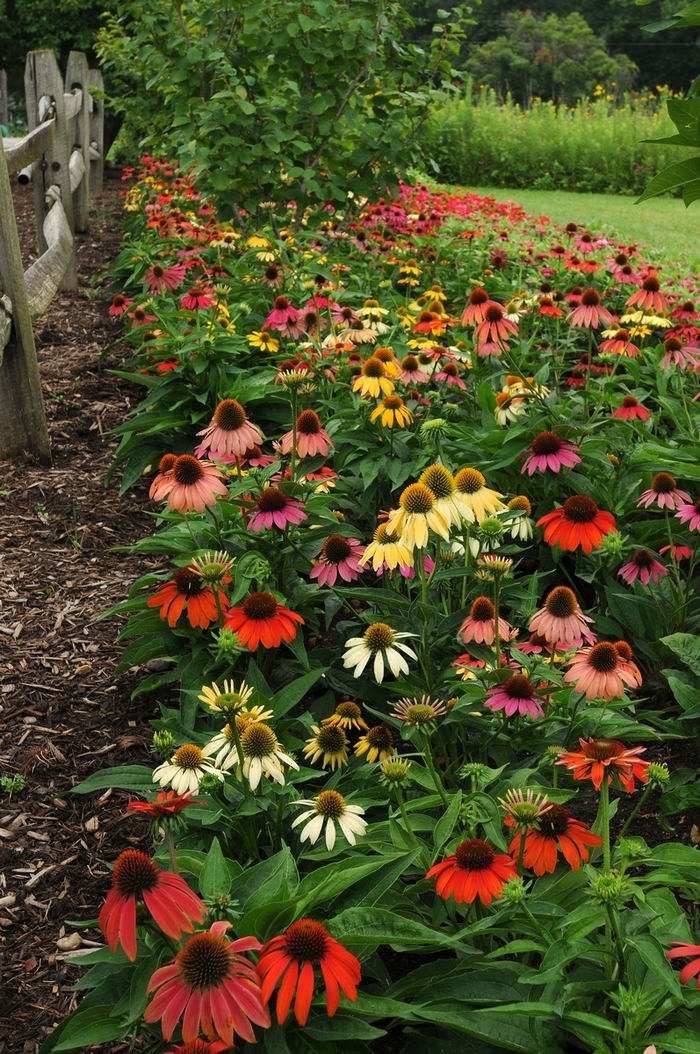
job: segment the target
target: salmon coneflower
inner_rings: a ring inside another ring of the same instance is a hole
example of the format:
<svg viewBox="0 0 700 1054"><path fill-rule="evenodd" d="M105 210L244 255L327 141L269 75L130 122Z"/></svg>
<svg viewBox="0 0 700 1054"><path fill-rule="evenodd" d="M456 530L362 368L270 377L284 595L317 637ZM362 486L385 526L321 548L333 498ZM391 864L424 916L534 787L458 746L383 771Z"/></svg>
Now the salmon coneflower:
<svg viewBox="0 0 700 1054"><path fill-rule="evenodd" d="M642 684L641 673L634 662L623 659L612 642L602 641L589 648L582 649L568 661L569 669L564 676L564 683L573 685L578 692L585 694L588 699L602 699L607 702L613 699L622 698L626 687L637 688Z"/></svg>
<svg viewBox="0 0 700 1054"><path fill-rule="evenodd" d="M416 384L422 384L429 382L429 376L425 371L420 368L420 364L417 358L412 353L404 357L401 361L401 371L400 379L403 384L410 387Z"/></svg>
<svg viewBox="0 0 700 1054"><path fill-rule="evenodd" d="M328 434L321 424L321 420L318 414L312 409L306 409L299 414L296 421L296 432L297 456L301 458L319 455L326 458L333 444ZM280 442L280 449L282 454L287 455L291 454L293 443L293 430L282 435Z"/></svg>
<svg viewBox="0 0 700 1054"><path fill-rule="evenodd" d="M228 488L216 466L207 460L202 460L190 454L182 454L176 458L169 470L164 473L156 491L155 480L152 489L157 500L161 500L167 496L169 510L182 513L193 512L204 512L207 506L216 504L218 497L228 494Z"/></svg>
<svg viewBox="0 0 700 1054"><path fill-rule="evenodd" d="M489 646L493 644L495 637L495 608L493 603L488 597L480 596L474 600L471 606L470 615L465 619L460 627L459 632L464 642L484 643ZM510 626L503 618L499 618L498 626L500 642L508 642L515 634Z"/></svg>
<svg viewBox="0 0 700 1054"><path fill-rule="evenodd" d="M242 457L248 449L263 442L263 437L258 427L248 420L246 412L241 404L235 399L227 398L219 402L209 425L196 434L204 437L196 450L199 457L208 449L211 457Z"/></svg>
<svg viewBox="0 0 700 1054"><path fill-rule="evenodd" d="M585 328L598 328L602 322L610 326L613 322L613 315L606 309L602 307L600 296L596 290L592 287L582 291L580 304L566 317L572 327Z"/></svg>
<svg viewBox="0 0 700 1054"><path fill-rule="evenodd" d="M292 497L277 487L267 486L259 495L254 506L249 512L248 529L258 533L264 528L269 529L276 527L283 530L290 524L298 524L307 518L303 504L297 499Z"/></svg>
<svg viewBox="0 0 700 1054"><path fill-rule="evenodd" d="M650 415L650 411L633 396L624 396L621 406L612 411L611 417L624 420L635 420L645 421L649 419Z"/></svg>
<svg viewBox="0 0 700 1054"><path fill-rule="evenodd" d="M488 905L495 899L500 898L505 883L517 874L515 862L506 854L497 852L484 840L473 838L460 843L453 854L431 868L426 874L426 878L436 877L436 893L446 901L452 895L457 903L471 903L478 897L483 904Z"/></svg>
<svg viewBox="0 0 700 1054"><path fill-rule="evenodd" d="M329 1018L335 1015L339 1005L340 990L351 1001L357 1001L357 987L362 980L359 960L335 940L321 923L309 918L304 918L291 924L284 933L266 942L262 949L257 968L262 979L262 997L265 1002L269 1001L278 981L282 979L276 1002L276 1016L279 1025L283 1026L294 998L294 1015L299 1025L304 1026L307 1022L315 985L315 967L319 967L326 990L326 1011Z"/></svg>
<svg viewBox="0 0 700 1054"><path fill-rule="evenodd" d="M638 757L647 749L643 747L627 748L620 741L608 739L596 740L590 738L586 740L579 738L580 750L562 751L555 764L565 766L572 771L574 780L590 779L596 791L600 791L604 778L610 786L615 776L628 793L633 792L635 778L645 784L648 780L648 772L649 762Z"/></svg>
<svg viewBox="0 0 700 1054"><path fill-rule="evenodd" d="M545 715L541 704L545 701L537 695L535 687L527 676L523 674L518 674L489 689L483 705L494 712L503 710L506 716L510 717L516 714L523 717L528 716L534 720Z"/></svg>
<svg viewBox="0 0 700 1054"><path fill-rule="evenodd" d="M562 439L552 432L545 431L537 434L532 441L529 451L521 471L523 473L527 472L531 476L537 471L544 472L548 469L558 473L563 466L569 468L582 461L578 453L580 448L571 442Z"/></svg>
<svg viewBox="0 0 700 1054"><path fill-rule="evenodd" d="M462 314L461 319L461 325L466 326L476 325L484 321L486 311L490 306L494 306L500 307L501 305L491 299L487 291L480 287L475 287L469 295L467 305Z"/></svg>
<svg viewBox="0 0 700 1054"><path fill-rule="evenodd" d="M162 585L155 594L146 601L148 608L160 608L159 617L167 621L169 626L174 627L185 609L190 626L200 628L205 630L218 619L218 609L213 587L204 582L196 567L189 566L176 570L172 579ZM229 608L228 598L221 588L217 588L219 603L224 614Z"/></svg>
<svg viewBox="0 0 700 1054"><path fill-rule="evenodd" d="M160 458L158 466L158 472L151 484L149 491L149 498L156 501L160 500L162 496L166 496L171 486L172 470L177 460L178 455L170 452L165 454Z"/></svg>
<svg viewBox="0 0 700 1054"><path fill-rule="evenodd" d="M617 573L630 586L638 577L644 586L648 585L651 579L656 584L660 577L667 575L668 571L660 561L656 560L652 552L647 549L640 549L635 551L630 561L621 567Z"/></svg>
<svg viewBox="0 0 700 1054"><path fill-rule="evenodd" d="M589 858L589 848L600 847L604 839L591 831L587 824L572 817L569 810L558 804L547 802L533 826L524 834L521 829L510 843L509 852L514 859L518 859L521 847L521 838L525 838L523 865L538 876L555 871L558 858L557 851L559 849L572 870L578 871L582 863L587 863Z"/></svg>
<svg viewBox="0 0 700 1054"><path fill-rule="evenodd" d="M592 550L599 547L605 535L616 529L615 520L611 513L600 509L592 499L584 495L576 495L567 499L561 507L552 511L539 519L535 526L544 526L544 540L551 546L558 544L563 551L574 551L580 547L587 556Z"/></svg>
<svg viewBox="0 0 700 1054"><path fill-rule="evenodd" d="M690 531L696 531L700 530L700 500L693 503L691 498L689 503L680 505L675 514L681 523L687 523Z"/></svg>
<svg viewBox="0 0 700 1054"><path fill-rule="evenodd" d="M434 377L434 381L445 383L446 387L450 388L455 386L465 391L467 386L459 374L459 367L453 362L447 362L438 373Z"/></svg>
<svg viewBox="0 0 700 1054"><path fill-rule="evenodd" d="M676 479L667 472L658 472L652 479L650 488L642 493L636 502L638 506L648 508L655 502L659 509L679 510L685 504L691 503L691 497L689 493L678 488Z"/></svg>
<svg viewBox="0 0 700 1054"><path fill-rule="evenodd" d="M147 994L157 993L144 1012L144 1020L150 1024L160 1020L164 1038L169 1041L182 1017L182 1036L185 1043L194 1043L202 1030L208 1040L221 1041L232 1048L235 1034L247 1042L254 1043L256 1039L252 1024L268 1029L271 1019L262 994L259 972L245 956L244 952L260 950L261 945L252 935L230 942L223 936L231 923L219 920L207 931L195 934L187 940L172 962L156 971L148 983Z"/></svg>
<svg viewBox="0 0 700 1054"><path fill-rule="evenodd" d="M175 817L186 808L191 805L206 806L205 801L193 799L194 791L188 791L180 795L171 790L166 792L158 792L156 799L149 801L131 801L126 807L127 812L144 814L155 820L161 820Z"/></svg>
<svg viewBox="0 0 700 1054"><path fill-rule="evenodd" d="M654 272L650 272L643 280L640 290L630 296L626 301L627 306L641 310L648 314L663 315L667 307L666 297L660 291L660 284Z"/></svg>
<svg viewBox="0 0 700 1054"><path fill-rule="evenodd" d="M231 1049L228 1044L219 1040L209 1041L198 1038L190 1042L174 1046L171 1050L165 1052L165 1054L223 1054Z"/></svg>
<svg viewBox="0 0 700 1054"><path fill-rule="evenodd" d="M98 924L112 952L116 953L119 943L132 963L137 957L136 927L138 902L142 901L159 928L169 937L178 940L184 932L194 932L194 923L201 924L207 911L204 904L180 875L161 870L146 853L135 849L127 849L118 856L112 872L112 887L98 918Z"/></svg>
<svg viewBox="0 0 700 1054"><path fill-rule="evenodd" d="M157 262L147 270L144 279L151 294L162 293L167 290L174 291L183 281L187 270L183 264L173 264L165 267Z"/></svg>
<svg viewBox="0 0 700 1054"><path fill-rule="evenodd" d="M253 652L260 644L265 648L279 647L283 640L288 643L296 637L299 625L304 625L304 620L301 616L278 603L275 597L266 592L256 592L248 596L242 605L230 609L224 619L224 626L236 633L241 644Z"/></svg>
<svg viewBox="0 0 700 1054"><path fill-rule="evenodd" d="M578 647L583 639L590 644L595 643L595 636L587 624L593 622L592 618L584 615L573 591L567 586L556 586L547 596L544 606L535 613L530 620L528 628L530 632L540 635L545 641L561 650L567 650L574 645Z"/></svg>
<svg viewBox="0 0 700 1054"><path fill-rule="evenodd" d="M317 562L310 572L310 578L316 580L320 586L328 585L333 587L339 575L344 582L350 582L358 578L363 569L360 560L362 556L364 547L358 539L352 538L346 538L340 535L331 535L324 542Z"/></svg>

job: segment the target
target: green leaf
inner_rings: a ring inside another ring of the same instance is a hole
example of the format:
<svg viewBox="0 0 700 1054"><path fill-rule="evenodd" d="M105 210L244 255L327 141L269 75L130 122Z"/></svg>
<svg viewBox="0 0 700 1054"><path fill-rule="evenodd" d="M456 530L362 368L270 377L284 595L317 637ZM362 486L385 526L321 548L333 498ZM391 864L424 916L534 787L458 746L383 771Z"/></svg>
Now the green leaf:
<svg viewBox="0 0 700 1054"><path fill-rule="evenodd" d="M211 900L220 895L228 895L231 887L232 878L225 858L221 849L218 838L214 837L203 867L199 875L199 882L200 892L203 898Z"/></svg>
<svg viewBox="0 0 700 1054"><path fill-rule="evenodd" d="M700 676L700 638L692 634L686 633L676 633L661 638L661 641L691 669L694 674Z"/></svg>
<svg viewBox="0 0 700 1054"><path fill-rule="evenodd" d="M695 1031L681 1027L676 1027L665 1033L655 1034L650 1038L658 1051L668 1054L700 1054L700 1035Z"/></svg>
<svg viewBox="0 0 700 1054"><path fill-rule="evenodd" d="M334 937L341 939L344 943L374 947L381 944L433 947L437 945L450 946L460 943L457 938L449 937L421 923L404 917L383 909L358 907L347 909L334 919L331 927Z"/></svg>
<svg viewBox="0 0 700 1054"><path fill-rule="evenodd" d="M153 770L139 765L128 765L99 770L88 777L76 787L70 789L69 793L86 794L99 790L111 788L133 791L140 793L154 792Z"/></svg>
<svg viewBox="0 0 700 1054"><path fill-rule="evenodd" d="M457 791L447 809L435 826L433 841L436 854L449 839L457 822L462 802L462 795L461 791Z"/></svg>
<svg viewBox="0 0 700 1054"><path fill-rule="evenodd" d="M302 915L313 906L331 900L356 883L380 870L385 863L385 857L378 856L367 860L353 862L346 860L340 860L323 867L316 868L302 880L296 893L303 899L299 910Z"/></svg>
<svg viewBox="0 0 700 1054"><path fill-rule="evenodd" d="M99 1042L123 1038L128 1032L129 1027L109 1017L113 1006L103 1005L89 1007L83 1011L80 1007L69 1020L68 1024L62 1033L59 1043L52 1048L55 1051L63 1051L74 1050L86 1044L92 1045Z"/></svg>
<svg viewBox="0 0 700 1054"><path fill-rule="evenodd" d="M691 158L673 164L667 167L651 180L635 203L639 203L684 185L700 178L700 158Z"/></svg>
<svg viewBox="0 0 700 1054"><path fill-rule="evenodd" d="M375 1027L367 1023L340 1011L332 1019L324 1014L310 1018L304 1028L304 1033L319 1041L362 1040L374 1040L386 1035L386 1031Z"/></svg>
<svg viewBox="0 0 700 1054"><path fill-rule="evenodd" d="M287 685L274 695L273 706L275 717L279 718L285 714L303 698L317 681L323 677L329 667L322 667L311 671Z"/></svg>
<svg viewBox="0 0 700 1054"><path fill-rule="evenodd" d="M542 1054L542 1048L527 1028L513 1020L511 1016L491 1009L483 1010L466 1010L462 1004L456 1003L416 1008L415 1015L431 1023L455 1028L492 1045L497 1050L511 1050L523 1052L527 1054Z"/></svg>

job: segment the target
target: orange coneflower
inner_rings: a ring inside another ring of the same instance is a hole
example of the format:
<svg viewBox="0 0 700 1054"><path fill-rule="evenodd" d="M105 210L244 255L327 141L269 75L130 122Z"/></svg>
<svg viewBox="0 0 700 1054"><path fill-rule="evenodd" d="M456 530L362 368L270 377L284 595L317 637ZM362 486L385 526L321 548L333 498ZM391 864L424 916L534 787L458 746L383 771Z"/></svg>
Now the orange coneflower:
<svg viewBox="0 0 700 1054"><path fill-rule="evenodd" d="M649 762L638 757L647 749L643 747L627 748L620 741L609 739L595 740L589 737L588 741L579 738L580 750L560 752L556 765L564 765L572 771L574 780L590 779L598 792L605 777L609 786L613 781L613 776L617 777L627 792L633 792L635 777L645 784L648 780L648 772Z"/></svg>
<svg viewBox="0 0 700 1054"><path fill-rule="evenodd" d="M557 848L561 851L572 870L578 871L582 863L586 863L589 858L589 847L598 847L602 845L602 838L591 831L588 825L572 817L569 810L560 805L549 802L543 809L536 822L537 826L530 828L524 836L525 840L523 863L525 867L534 871L537 876L554 872L557 864ZM523 833L521 829L510 843L509 851L513 857L518 860Z"/></svg>
<svg viewBox="0 0 700 1054"><path fill-rule="evenodd" d="M162 585L155 594L146 601L148 607L158 607L161 619L167 620L169 626L174 627L186 607L188 621L191 626L206 629L218 619L218 611L213 587L204 582L197 568L193 566L186 566L175 571L172 579ZM225 593L217 587L221 611L225 613L230 605ZM226 580L231 581L228 574Z"/></svg>
<svg viewBox="0 0 700 1054"><path fill-rule="evenodd" d="M516 863L506 854L497 854L488 843L480 839L473 838L460 843L453 854L431 868L425 878L436 877L436 891L444 900L453 895L457 903L472 903L478 896L483 904L488 905L495 898L500 898L505 883L512 877L516 877Z"/></svg>
<svg viewBox="0 0 700 1054"><path fill-rule="evenodd" d="M265 592L256 592L248 596L241 606L231 608L224 620L225 627L232 630L237 634L241 644L253 651L261 644L266 648L278 647L283 640L289 644L296 636L299 624L304 625L304 619L298 614L279 604L273 595Z"/></svg>
<svg viewBox="0 0 700 1054"><path fill-rule="evenodd" d="M535 526L544 526L544 540L553 547L557 543L562 550L574 551L581 547L587 556L595 548L599 547L604 536L616 528L615 520L611 513L600 509L592 499L584 495L574 495L566 500L562 506L540 518Z"/></svg>

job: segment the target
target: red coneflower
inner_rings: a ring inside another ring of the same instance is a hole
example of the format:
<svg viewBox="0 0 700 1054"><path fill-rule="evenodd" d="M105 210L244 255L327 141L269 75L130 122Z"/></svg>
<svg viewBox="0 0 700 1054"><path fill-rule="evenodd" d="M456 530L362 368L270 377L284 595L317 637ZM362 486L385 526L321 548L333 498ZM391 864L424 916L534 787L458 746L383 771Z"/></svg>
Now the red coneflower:
<svg viewBox="0 0 700 1054"><path fill-rule="evenodd" d="M494 899L500 898L505 883L517 874L515 862L506 854L497 852L484 840L473 838L460 843L453 854L431 868L425 878L436 877L436 893L447 901L452 894L457 903L472 903L478 896L483 904L488 905Z"/></svg>
<svg viewBox="0 0 700 1054"><path fill-rule="evenodd" d="M627 306L658 315L662 315L666 311L667 301L665 297L660 291L660 284L655 272L651 272L644 278L640 290L630 296L626 302Z"/></svg>
<svg viewBox="0 0 700 1054"><path fill-rule="evenodd" d="M564 313L562 309L557 307L551 297L547 296L542 296L539 301L538 314L544 316L557 318L563 316Z"/></svg>
<svg viewBox="0 0 700 1054"><path fill-rule="evenodd" d="M581 462L578 452L580 448L571 442L562 439L552 432L545 431L537 434L534 438L529 449L529 453L523 465L521 472L527 472L531 477L535 471L545 472L548 468L557 473L563 467L569 467Z"/></svg>
<svg viewBox="0 0 700 1054"><path fill-rule="evenodd" d="M350 1001L357 1001L357 987L362 980L359 960L333 938L323 925L310 918L304 918L291 924L283 934L271 939L263 946L257 969L262 978L262 995L265 1002L269 1001L277 982L282 978L276 1004L277 1023L284 1024L293 999L295 1019L302 1027L306 1024L315 986L315 966L319 966L326 989L326 1010L329 1017L333 1016L339 1007L340 989Z"/></svg>
<svg viewBox="0 0 700 1054"><path fill-rule="evenodd" d="M241 644L253 651L261 644L266 648L278 647L283 640L288 643L295 638L299 624L304 625L304 619L298 614L279 604L273 595L265 592L257 592L248 596L241 606L231 608L225 617L224 626L237 634Z"/></svg>
<svg viewBox="0 0 700 1054"><path fill-rule="evenodd" d="M265 528L270 529L274 526L283 530L288 524L298 524L307 518L303 505L298 499L292 497L276 487L269 486L263 489L249 515L248 529L257 532Z"/></svg>
<svg viewBox="0 0 700 1054"><path fill-rule="evenodd" d="M184 1043L193 1043L202 1031L208 1040L221 1040L229 1047L233 1046L235 1033L248 1042L256 1042L252 1023L266 1028L270 1026L270 1017L261 994L259 973L243 953L251 950L260 951L260 943L252 936L230 942L223 937L231 923L218 920L209 930L195 934L187 940L172 962L156 971L147 985L148 995L159 989L144 1013L144 1019L148 1024L160 1020L164 1039L169 1040L181 1018Z"/></svg>
<svg viewBox="0 0 700 1054"><path fill-rule="evenodd" d="M625 396L620 407L617 408L612 412L611 417L625 420L633 420L637 419L643 421L649 420L650 415L650 411L633 396Z"/></svg>
<svg viewBox="0 0 700 1054"><path fill-rule="evenodd" d="M201 924L207 909L199 897L194 894L181 876L160 869L147 854L135 849L126 849L116 860L112 874L112 886L99 916L98 923L112 952L116 952L119 943L132 963L136 959L137 951L136 929L137 902L142 901L155 922L166 935L176 940L185 932L193 932L195 922Z"/></svg>
<svg viewBox="0 0 700 1054"><path fill-rule="evenodd" d="M213 586L205 584L196 567L188 566L176 570L172 579L162 585L155 594L146 601L148 607L160 608L159 617L167 620L169 626L174 627L185 608L190 626L206 629L219 618ZM219 601L222 612L226 612L229 606L228 598L222 590L218 589ZM230 581L230 575L226 575L226 581Z"/></svg>
<svg viewBox="0 0 700 1054"><path fill-rule="evenodd" d="M697 987L700 988L700 945L695 945L684 942L672 942L671 950L666 953L667 959L671 960L678 957L682 957L699 956L685 966L680 970L679 979L682 985L690 979L697 978Z"/></svg>
<svg viewBox="0 0 700 1054"><path fill-rule="evenodd" d="M212 1041L208 1041L200 1039L196 1039L191 1042L175 1046L164 1054L220 1054L231 1049L228 1044L218 1040Z"/></svg>
<svg viewBox="0 0 700 1054"><path fill-rule="evenodd" d="M133 302L133 298L127 298L123 293L118 293L113 296L108 313L112 316L118 316L126 312Z"/></svg>
<svg viewBox="0 0 700 1054"><path fill-rule="evenodd" d="M683 505L691 502L691 497L689 493L678 488L676 480L673 476L665 472L658 472L652 479L650 488L642 493L637 501L637 505L648 509L655 502L659 509L670 509L675 510L680 509Z"/></svg>
<svg viewBox="0 0 700 1054"><path fill-rule="evenodd" d="M538 876L555 871L557 863L557 847L573 871L578 871L582 863L586 863L589 858L589 847L598 847L602 845L602 838L591 831L587 824L571 817L569 810L555 803L547 803L537 821L537 826L529 829L525 837L523 864ZM509 851L514 858L518 859L520 851L520 841L524 834L520 829L510 844Z"/></svg>
<svg viewBox="0 0 700 1054"><path fill-rule="evenodd" d="M681 523L687 523L690 531L696 531L700 530L700 500L693 504L691 499L689 503L681 505L675 515Z"/></svg>
<svg viewBox="0 0 700 1054"><path fill-rule="evenodd" d="M197 455L201 456L209 449L211 457L242 457L250 447L263 442L262 432L248 420L246 412L242 405L235 399L228 398L220 401L208 426L196 434L204 437L196 450Z"/></svg>
<svg viewBox="0 0 700 1054"><path fill-rule="evenodd" d="M681 304L676 306L670 313L669 317L675 320L684 321L695 321L700 319L700 314L696 309L694 303L690 301L686 301Z"/></svg>
<svg viewBox="0 0 700 1054"><path fill-rule="evenodd" d="M661 576L668 575L668 570L654 556L648 549L640 549L635 551L630 562L624 565L619 569L618 574L630 586L638 577L643 585L649 585L650 578L656 584Z"/></svg>
<svg viewBox="0 0 700 1054"><path fill-rule="evenodd" d="M576 643L577 647L582 639L592 644L596 639L587 624L594 620L584 615L573 591L567 586L556 586L547 596L544 606L533 615L528 626L529 630L543 637L545 641L565 651Z"/></svg>
<svg viewBox="0 0 700 1054"><path fill-rule="evenodd" d="M580 650L568 663L570 668L564 676L564 683L573 684L577 692L584 693L588 699L604 699L606 702L623 696L626 687L635 688L640 686L642 682L641 674L635 663L622 658L614 644L604 641L589 648Z"/></svg>
<svg viewBox="0 0 700 1054"><path fill-rule="evenodd" d="M576 495L567 499L561 507L552 511L539 519L535 526L544 526L544 539L551 547L558 543L562 550L574 551L581 547L586 555L600 546L603 537L611 531L616 529L615 520L611 513L600 509L592 499L583 495Z"/></svg>
<svg viewBox="0 0 700 1054"><path fill-rule="evenodd" d="M435 333L439 335L445 332L446 326L445 320L433 311L426 310L420 312L418 320L413 327L413 332L417 334L430 334Z"/></svg>
<svg viewBox="0 0 700 1054"><path fill-rule="evenodd" d="M596 290L590 287L581 294L581 303L566 317L572 327L587 328L599 328L601 321L608 325L613 324L613 316L608 310L602 307L600 296Z"/></svg>
<svg viewBox="0 0 700 1054"><path fill-rule="evenodd" d="M274 300L272 309L262 325L262 329L271 328L280 332L285 336L296 338L302 335L301 313L291 303L286 296L277 296Z"/></svg>
<svg viewBox="0 0 700 1054"><path fill-rule="evenodd" d="M474 642L492 645L495 638L495 608L492 601L488 597L480 596L472 603L470 614L461 625L459 632L462 636L464 643ZM514 634L511 627L503 618L499 618L499 637L502 642L508 642Z"/></svg>
<svg viewBox="0 0 700 1054"><path fill-rule="evenodd" d="M215 303L215 297L211 289L207 288L200 283L195 283L188 292L181 297L180 303L183 308L188 310L203 309L210 307Z"/></svg>
<svg viewBox="0 0 700 1054"><path fill-rule="evenodd" d="M145 814L155 819L164 819L175 816L190 805L207 805L202 801L193 799L194 790L179 794L172 790L165 792L159 792L155 800L149 801L131 801L126 808L126 812L136 812Z"/></svg>
<svg viewBox="0 0 700 1054"><path fill-rule="evenodd" d="M331 535L324 542L317 562L310 572L310 578L316 579L320 586L328 585L333 586L339 575L344 581L349 582L358 578L363 569L360 561L366 547L357 539L344 537L340 535Z"/></svg>
<svg viewBox="0 0 700 1054"><path fill-rule="evenodd" d="M490 689L484 702L484 706L493 711L504 710L507 717L513 716L516 712L519 716L528 716L534 719L544 716L541 697L537 695L535 687L527 676L523 674L517 674L512 677Z"/></svg>
<svg viewBox="0 0 700 1054"><path fill-rule="evenodd" d="M299 458L319 455L326 458L333 445L327 431L322 427L319 415L313 409L306 409L299 414L296 421L296 434L297 453ZM291 430L281 437L280 444L281 452L286 455L290 454L292 450L293 434Z"/></svg>
<svg viewBox="0 0 700 1054"><path fill-rule="evenodd" d="M614 776L618 778L625 790L629 793L633 791L635 777L645 784L648 780L648 761L642 759L638 756L645 751L645 747L626 748L620 741L607 739L597 740L590 738L587 741L579 738L580 750L561 752L556 764L565 766L572 771L574 780L591 779L595 789L599 792L604 778L611 784Z"/></svg>

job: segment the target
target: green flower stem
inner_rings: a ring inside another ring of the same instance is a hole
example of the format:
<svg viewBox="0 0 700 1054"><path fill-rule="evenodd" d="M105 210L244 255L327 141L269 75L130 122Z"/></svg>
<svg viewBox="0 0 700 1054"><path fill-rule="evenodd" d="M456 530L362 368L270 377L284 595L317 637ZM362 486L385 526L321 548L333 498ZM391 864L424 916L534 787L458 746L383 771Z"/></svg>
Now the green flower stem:
<svg viewBox="0 0 700 1054"><path fill-rule="evenodd" d="M172 873L179 874L179 869L177 861L176 850L173 832L171 825L166 822L165 829L165 839L168 851Z"/></svg>
<svg viewBox="0 0 700 1054"><path fill-rule="evenodd" d="M525 846L526 839L527 825L521 824L519 827L520 838L517 863L516 864L517 875L522 878Z"/></svg>
<svg viewBox="0 0 700 1054"><path fill-rule="evenodd" d="M421 736L423 740L424 752L424 757L428 768L437 791L441 798L445 808L449 807L449 802L436 768L429 737L421 728Z"/></svg>
<svg viewBox="0 0 700 1054"><path fill-rule="evenodd" d="M522 901L518 906L522 911L525 916L530 922L547 945L549 946L554 942L555 938L542 924L533 914L527 905Z"/></svg>
<svg viewBox="0 0 700 1054"><path fill-rule="evenodd" d="M296 388L291 388L290 395L291 399L292 421L292 442L290 464L290 479L293 484L295 478L295 469L297 446L297 403L298 397Z"/></svg>
<svg viewBox="0 0 700 1054"><path fill-rule="evenodd" d="M401 789L398 785L394 785L394 790L399 808L408 834L413 846L421 851L421 861L426 870L429 870L430 862L423 846L418 841L410 823L403 796Z"/></svg>
<svg viewBox="0 0 700 1054"><path fill-rule="evenodd" d="M609 808L609 785L607 780L607 776L604 776L601 786L600 794L599 815L601 823L603 843L603 870L605 874L610 873L611 869L610 823Z"/></svg>
<svg viewBox="0 0 700 1054"><path fill-rule="evenodd" d="M618 835L618 839L622 838L644 804L654 788L651 784L647 783L647 784L639 800L628 817Z"/></svg>

